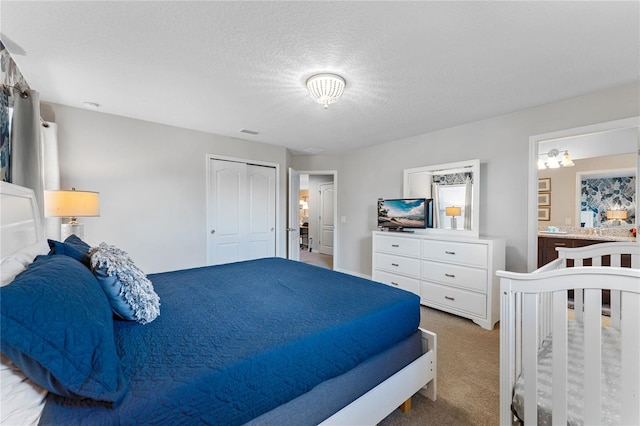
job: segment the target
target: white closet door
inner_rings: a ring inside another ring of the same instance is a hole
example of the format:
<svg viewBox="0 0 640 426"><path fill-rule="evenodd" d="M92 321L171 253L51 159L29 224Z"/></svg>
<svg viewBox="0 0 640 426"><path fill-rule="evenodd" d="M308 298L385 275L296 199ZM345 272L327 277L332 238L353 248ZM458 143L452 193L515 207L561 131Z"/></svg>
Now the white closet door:
<svg viewBox="0 0 640 426"><path fill-rule="evenodd" d="M300 212L299 208L300 190L300 173L292 168L289 168L289 176L288 181L289 185L288 200L288 206L289 212L288 217L287 240L288 242L287 247L288 259L298 261L300 260Z"/></svg>
<svg viewBox="0 0 640 426"><path fill-rule="evenodd" d="M213 159L210 171L209 218L210 226L208 264L220 264L258 258L275 256L275 169L270 167L257 166L239 162Z"/></svg>
<svg viewBox="0 0 640 426"><path fill-rule="evenodd" d="M253 259L275 256L275 184L276 173L274 168L252 165L247 165L248 215L248 252L247 259Z"/></svg>
<svg viewBox="0 0 640 426"><path fill-rule="evenodd" d="M245 238L247 217L246 198L246 164L228 161L214 160L210 175L210 192L210 211L211 217L210 221L212 225L210 243L210 264L228 263L243 259L243 242Z"/></svg>

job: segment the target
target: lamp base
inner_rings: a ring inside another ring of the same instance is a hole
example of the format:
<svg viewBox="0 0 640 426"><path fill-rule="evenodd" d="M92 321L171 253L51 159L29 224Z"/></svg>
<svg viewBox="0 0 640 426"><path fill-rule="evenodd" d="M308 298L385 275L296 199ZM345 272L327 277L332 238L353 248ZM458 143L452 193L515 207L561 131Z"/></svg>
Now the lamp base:
<svg viewBox="0 0 640 426"><path fill-rule="evenodd" d="M64 241L68 237L73 234L74 234L81 239L84 239L84 225L81 223L67 223L61 225L61 241Z"/></svg>
<svg viewBox="0 0 640 426"><path fill-rule="evenodd" d="M457 229L457 221L455 216L452 216L451 219L451 229Z"/></svg>

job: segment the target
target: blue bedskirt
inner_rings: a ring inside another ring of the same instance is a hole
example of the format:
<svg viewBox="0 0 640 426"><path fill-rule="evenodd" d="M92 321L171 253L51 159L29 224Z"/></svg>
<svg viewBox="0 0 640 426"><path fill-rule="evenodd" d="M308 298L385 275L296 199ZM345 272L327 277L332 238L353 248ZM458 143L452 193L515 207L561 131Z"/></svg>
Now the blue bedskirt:
<svg viewBox="0 0 640 426"><path fill-rule="evenodd" d="M419 299L416 295L365 279L279 258L272 258L149 275L161 302L161 315L148 325L114 319L115 336L123 370L131 389L118 407L68 400L50 394L40 424L194 424L233 425L242 424L309 391L324 381L340 375L415 333L420 317Z"/></svg>

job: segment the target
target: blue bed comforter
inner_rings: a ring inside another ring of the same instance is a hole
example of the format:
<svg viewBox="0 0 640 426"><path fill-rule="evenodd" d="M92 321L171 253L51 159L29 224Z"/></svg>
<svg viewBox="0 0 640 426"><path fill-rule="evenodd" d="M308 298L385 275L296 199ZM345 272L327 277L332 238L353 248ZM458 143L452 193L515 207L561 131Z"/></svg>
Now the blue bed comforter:
<svg viewBox="0 0 640 426"><path fill-rule="evenodd" d="M133 322L114 320L115 336L122 367L131 388L117 408L90 402L71 401L50 394L41 420L41 424L198 424L227 425L242 424L310 390L320 383L344 373L370 357L394 345L415 332L419 323L419 298L413 294L360 278L278 258L273 258L157 274L149 276L161 301L161 315L152 323L144 325Z"/></svg>

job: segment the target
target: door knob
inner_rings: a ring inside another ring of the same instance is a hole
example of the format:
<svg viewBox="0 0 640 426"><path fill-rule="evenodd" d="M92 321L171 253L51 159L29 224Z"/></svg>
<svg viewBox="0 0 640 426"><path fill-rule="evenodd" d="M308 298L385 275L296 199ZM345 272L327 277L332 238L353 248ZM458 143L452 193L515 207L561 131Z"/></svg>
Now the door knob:
<svg viewBox="0 0 640 426"><path fill-rule="evenodd" d="M215 229L212 229L210 232L210 234L213 234L211 235L215 234Z"/></svg>

